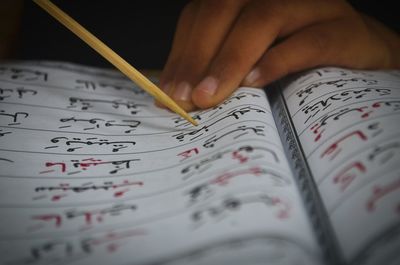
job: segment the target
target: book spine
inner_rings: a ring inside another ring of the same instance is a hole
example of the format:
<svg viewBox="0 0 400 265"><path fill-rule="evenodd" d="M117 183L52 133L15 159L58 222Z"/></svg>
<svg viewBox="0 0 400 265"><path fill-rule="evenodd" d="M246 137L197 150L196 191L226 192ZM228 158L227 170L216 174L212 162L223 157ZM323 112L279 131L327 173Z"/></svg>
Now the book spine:
<svg viewBox="0 0 400 265"><path fill-rule="evenodd" d="M325 259L328 264L337 265L342 265L347 264L344 259L330 221L315 182L304 155L303 149L300 144L292 122L282 92L282 83L277 82L265 89L272 108L272 112L291 168L304 202L306 208L310 218L310 221L315 232L316 239L320 245Z"/></svg>

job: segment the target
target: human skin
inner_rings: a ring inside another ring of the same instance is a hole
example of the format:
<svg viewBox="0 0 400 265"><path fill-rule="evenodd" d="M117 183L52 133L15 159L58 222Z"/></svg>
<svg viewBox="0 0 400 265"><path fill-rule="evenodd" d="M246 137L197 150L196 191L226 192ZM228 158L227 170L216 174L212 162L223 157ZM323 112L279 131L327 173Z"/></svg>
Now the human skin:
<svg viewBox="0 0 400 265"><path fill-rule="evenodd" d="M171 51L160 80L160 87L187 111L211 107L216 105L225 99L240 86L262 87L291 73L319 66L336 66L359 69L377 69L400 68L400 36L378 21L355 10L350 4L343 0L195 0L188 3L182 12L178 23Z"/></svg>

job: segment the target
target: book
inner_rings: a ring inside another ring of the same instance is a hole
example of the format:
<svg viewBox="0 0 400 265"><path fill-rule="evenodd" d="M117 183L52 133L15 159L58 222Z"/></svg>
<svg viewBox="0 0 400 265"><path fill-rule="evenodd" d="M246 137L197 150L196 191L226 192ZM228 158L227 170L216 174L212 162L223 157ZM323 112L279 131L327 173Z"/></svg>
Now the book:
<svg viewBox="0 0 400 265"><path fill-rule="evenodd" d="M0 263L9 265L20 264L178 264L399 264L400 230L400 71L364 71L330 67L317 68L289 76L263 89L241 87L216 107L191 113L200 125L195 127L171 112L154 106L153 99L117 71L61 62L37 61L5 61L0 64Z"/></svg>

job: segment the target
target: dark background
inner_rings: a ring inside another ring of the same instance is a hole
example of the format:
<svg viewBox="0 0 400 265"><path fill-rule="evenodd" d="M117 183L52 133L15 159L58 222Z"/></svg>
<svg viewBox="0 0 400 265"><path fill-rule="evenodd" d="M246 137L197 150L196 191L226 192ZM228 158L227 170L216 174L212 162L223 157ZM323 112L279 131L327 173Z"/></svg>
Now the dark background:
<svg viewBox="0 0 400 265"><path fill-rule="evenodd" d="M155 1L111 0L52 0L61 8L135 67L142 69L162 69L169 52L177 20L182 9L189 0L161 0ZM58 60L105 67L112 67L109 63L40 8L31 1L24 1L24 7L20 39L16 59L48 60ZM377 18L399 32L400 26L398 10L395 6L397 1L381 1L359 0L350 2L358 9Z"/></svg>
<svg viewBox="0 0 400 265"><path fill-rule="evenodd" d="M122 57L137 68L148 69L161 69L168 55L178 17L187 0L145 1L115 0L52 0L57 5ZM80 63L88 65L111 67L109 63L71 32L31 1L25 1L23 15L19 50L17 54L17 59L59 60Z"/></svg>

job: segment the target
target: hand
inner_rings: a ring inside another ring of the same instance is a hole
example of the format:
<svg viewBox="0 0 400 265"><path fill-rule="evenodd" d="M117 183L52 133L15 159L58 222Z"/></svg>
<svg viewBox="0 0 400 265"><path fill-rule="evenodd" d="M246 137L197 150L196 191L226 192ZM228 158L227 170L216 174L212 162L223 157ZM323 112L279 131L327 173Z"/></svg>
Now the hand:
<svg viewBox="0 0 400 265"><path fill-rule="evenodd" d="M189 111L199 108L212 107L225 99L240 85L256 87L262 87L290 73L318 66L331 65L360 69L391 68L400 67L400 37L378 22L357 12L344 0L196 0L189 3L184 9L179 20L171 52L161 77L161 86L180 106Z"/></svg>

